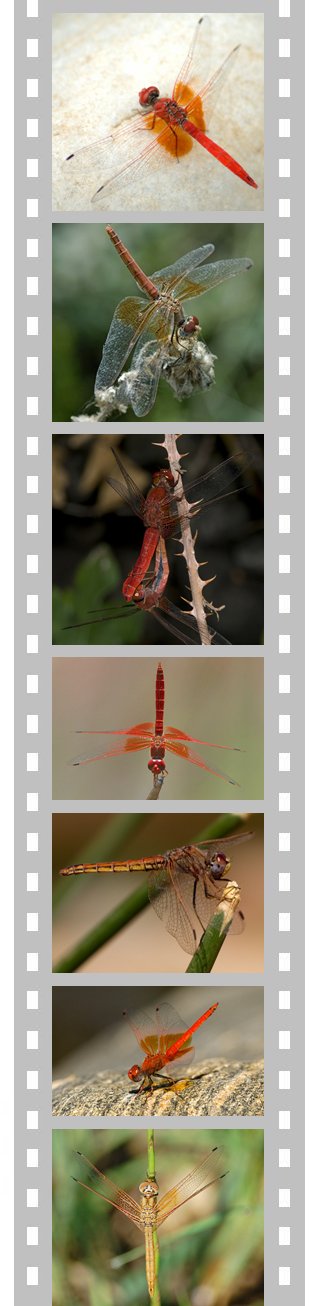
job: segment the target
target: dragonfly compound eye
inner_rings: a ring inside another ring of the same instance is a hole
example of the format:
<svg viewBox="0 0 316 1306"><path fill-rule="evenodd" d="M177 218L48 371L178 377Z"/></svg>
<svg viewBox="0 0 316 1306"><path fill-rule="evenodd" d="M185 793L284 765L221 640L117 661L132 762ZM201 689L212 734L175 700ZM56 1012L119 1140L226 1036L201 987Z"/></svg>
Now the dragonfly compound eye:
<svg viewBox="0 0 316 1306"><path fill-rule="evenodd" d="M158 1196L158 1186L155 1182L150 1180L151 1181L146 1181L142 1182L139 1186L139 1192L143 1195L147 1197Z"/></svg>
<svg viewBox="0 0 316 1306"><path fill-rule="evenodd" d="M152 86L142 89L139 93L139 101L140 105L145 107L150 106L155 104L155 102L159 97L159 90L156 86Z"/></svg>
<svg viewBox="0 0 316 1306"><path fill-rule="evenodd" d="M181 324L178 331L178 335L181 336L181 335L188 336L193 335L199 327L199 320L196 316L192 316L185 319Z"/></svg>
<svg viewBox="0 0 316 1306"><path fill-rule="evenodd" d="M221 878L224 872L230 869L230 861L223 853L218 853L210 858L209 867L211 871L214 878Z"/></svg>
<svg viewBox="0 0 316 1306"><path fill-rule="evenodd" d="M131 1080L135 1081L139 1080L142 1076L142 1074L140 1066L136 1064L134 1064L128 1071L128 1076Z"/></svg>

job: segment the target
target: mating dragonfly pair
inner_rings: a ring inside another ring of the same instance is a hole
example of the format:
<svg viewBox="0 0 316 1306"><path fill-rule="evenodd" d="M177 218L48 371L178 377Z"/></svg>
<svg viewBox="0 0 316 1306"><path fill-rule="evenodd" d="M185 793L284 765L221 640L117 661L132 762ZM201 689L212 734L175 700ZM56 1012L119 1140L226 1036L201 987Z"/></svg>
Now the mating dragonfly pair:
<svg viewBox="0 0 316 1306"><path fill-rule="evenodd" d="M200 583L202 593L203 629L199 630L195 613L190 608L190 602L186 599L188 610L178 608L166 593L170 573L167 543L170 538L177 540L187 525L221 501L237 493L245 482L245 472L249 466L249 454L246 461L242 450L227 458L207 472L183 485L178 473L163 467L152 474L152 486L144 497L114 447L112 451L122 479L106 474L105 481L143 523L144 534L140 552L122 587L124 607L102 609L102 616L92 614L89 623L78 623L78 627L101 623L114 617L128 617L131 610L150 612L180 643L205 642L219 644L230 643L211 622L212 614L218 621L223 605L217 606L205 598L204 590L215 578Z"/></svg>

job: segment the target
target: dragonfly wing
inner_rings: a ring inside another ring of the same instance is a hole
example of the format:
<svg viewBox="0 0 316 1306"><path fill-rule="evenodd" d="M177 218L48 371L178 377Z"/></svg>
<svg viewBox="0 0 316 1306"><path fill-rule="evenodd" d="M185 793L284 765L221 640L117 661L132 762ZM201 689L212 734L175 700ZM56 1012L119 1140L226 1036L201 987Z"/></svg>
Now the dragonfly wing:
<svg viewBox="0 0 316 1306"><path fill-rule="evenodd" d="M140 333L147 323L148 318L152 311L152 306L147 304L145 300L135 296L122 300L116 309L103 348L101 361L97 372L95 384L95 393L113 384L121 372L128 357L137 342Z"/></svg>
<svg viewBox="0 0 316 1306"><path fill-rule="evenodd" d="M190 273L186 278L185 274L181 277L177 283L177 292L182 300L195 297L204 293L208 290L216 287L223 282L246 271L250 270L253 265L252 260L248 258L241 258L239 259L227 259L218 261L203 268L197 268L198 271Z"/></svg>
<svg viewBox="0 0 316 1306"><path fill-rule="evenodd" d="M206 244L183 255L173 264L150 274L151 278L160 290L167 283L168 287L187 271L198 266L202 263L213 253L215 248L213 244Z"/></svg>
<svg viewBox="0 0 316 1306"><path fill-rule="evenodd" d="M91 1189L97 1195L123 1213L136 1224L138 1228L143 1229L142 1214L142 1210L139 1203L129 1194L124 1190L120 1188L101 1171L83 1154L79 1153L80 1158L85 1164L90 1174L97 1177L102 1183L102 1190L95 1188ZM80 1180L76 1181L81 1184ZM87 1187L84 1183L82 1186Z"/></svg>
<svg viewBox="0 0 316 1306"><path fill-rule="evenodd" d="M159 1200L157 1210L157 1222L158 1226L176 1209L183 1205L184 1203L210 1185L221 1180L226 1172L224 1171L225 1159L222 1148L214 1147L195 1168L182 1179Z"/></svg>
<svg viewBox="0 0 316 1306"><path fill-rule="evenodd" d="M134 352L129 387L130 402L136 416L144 418L151 410L155 402L159 382L164 359L163 351L156 341L149 340L145 343L143 332L141 338ZM166 320L165 318L163 336L166 332Z"/></svg>
<svg viewBox="0 0 316 1306"><path fill-rule="evenodd" d="M221 851L222 848L226 849L227 846L229 851L231 847L233 847L254 837L254 831L245 831L213 840L197 841L197 847L203 849L212 853L212 851L217 852Z"/></svg>
<svg viewBox="0 0 316 1306"><path fill-rule="evenodd" d="M236 61L240 48L239 44L231 50L221 65L204 84L197 85L198 81L198 77L194 75L194 80L197 87L197 91L186 103L186 108L187 116L190 117L190 113L194 110L195 102L197 97L202 103L204 114L207 110L207 117L214 108L218 97Z"/></svg>
<svg viewBox="0 0 316 1306"><path fill-rule="evenodd" d="M171 860L169 864L170 869L165 868L153 869L148 876L148 895L156 913L163 923L168 931L177 941L182 948L191 955L195 949L197 943L197 939L192 910L193 882L191 888L191 899L185 888L185 876L171 870Z"/></svg>
<svg viewBox="0 0 316 1306"><path fill-rule="evenodd" d="M165 749L175 754L205 770L216 777L223 779L232 785L239 787L237 782L227 774L217 768L211 768L197 755L180 740L174 742L169 739L169 731L165 736Z"/></svg>
<svg viewBox="0 0 316 1306"><path fill-rule="evenodd" d="M167 1054L182 1034L186 1033L187 1025L179 1016L175 1009L168 1003L161 1003L156 1010L156 1017L159 1040L159 1050L163 1055ZM192 1035L188 1033L188 1040L177 1050L172 1058L168 1059L168 1067L175 1061L181 1059L181 1063L187 1065L193 1060L194 1054L194 1049L191 1041Z"/></svg>
<svg viewBox="0 0 316 1306"><path fill-rule="evenodd" d="M99 760L105 760L108 758L122 755L129 751L138 751L148 747L149 743L148 739L141 740L128 738L119 744L113 749L103 751L103 752L91 754L85 753L77 756L71 760L70 764L76 766L85 765L91 762L95 762Z"/></svg>

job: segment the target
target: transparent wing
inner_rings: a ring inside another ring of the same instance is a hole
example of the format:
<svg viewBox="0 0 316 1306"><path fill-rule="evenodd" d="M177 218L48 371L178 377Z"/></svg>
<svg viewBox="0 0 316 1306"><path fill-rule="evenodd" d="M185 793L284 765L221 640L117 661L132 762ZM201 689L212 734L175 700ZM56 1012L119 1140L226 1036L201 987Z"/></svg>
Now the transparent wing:
<svg viewBox="0 0 316 1306"><path fill-rule="evenodd" d="M213 244L206 244L181 256L175 263L157 271L149 274L151 278L160 290L162 289L167 282L168 288L182 276L187 271L198 266L206 260L213 253L215 248Z"/></svg>
<svg viewBox="0 0 316 1306"><path fill-rule="evenodd" d="M192 903L193 885L191 891L191 901L186 902L186 897L181 890L181 876L171 873L170 868L155 868L148 873L148 893L149 899L157 915L162 921L167 930L177 941L182 948L191 955L195 950L197 943L198 936L196 931L192 909Z"/></svg>
<svg viewBox="0 0 316 1306"><path fill-rule="evenodd" d="M170 733L169 730L165 736L165 748L173 753L205 770L216 777L223 779L232 785L239 787L238 782L233 779L226 773L225 773L218 768L211 768L197 755L183 743L182 744L181 740L173 742L169 737Z"/></svg>
<svg viewBox="0 0 316 1306"><path fill-rule="evenodd" d="M103 347L101 361L97 372L95 384L95 391L101 390L113 384L121 372L126 361L138 338L140 332L146 324L148 314L151 310L151 306L147 304L145 300L135 296L126 298L117 306Z"/></svg>
<svg viewBox="0 0 316 1306"><path fill-rule="evenodd" d="M143 1230L142 1210L139 1203L134 1200L126 1191L120 1188L101 1171L83 1154L79 1152L78 1154L80 1158L85 1164L92 1175L96 1175L102 1181L103 1191L86 1184L83 1181L76 1179L76 1182L81 1186L91 1191L127 1216L139 1229Z"/></svg>
<svg viewBox="0 0 316 1306"><path fill-rule="evenodd" d="M159 1200L157 1210L157 1225L160 1226L165 1219L175 1210L210 1185L223 1179L228 1171L224 1169L225 1159L222 1149L214 1147L199 1164L172 1188Z"/></svg>
<svg viewBox="0 0 316 1306"><path fill-rule="evenodd" d="M216 287L223 282L246 271L250 270L253 265L251 260L247 258L239 259L226 259L211 264L204 268L198 269L187 277L181 277L177 284L177 293L181 300L195 297L204 293L208 290Z"/></svg>

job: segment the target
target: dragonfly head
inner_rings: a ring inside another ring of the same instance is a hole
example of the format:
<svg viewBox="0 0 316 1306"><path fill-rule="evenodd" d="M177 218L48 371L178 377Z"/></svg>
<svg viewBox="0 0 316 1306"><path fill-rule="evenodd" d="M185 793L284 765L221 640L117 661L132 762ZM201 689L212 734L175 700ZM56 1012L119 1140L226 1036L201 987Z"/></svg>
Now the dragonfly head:
<svg viewBox="0 0 316 1306"><path fill-rule="evenodd" d="M211 872L214 879L220 879L224 873L231 871L231 861L223 852L219 852L209 856L208 862L208 868Z"/></svg>
<svg viewBox="0 0 316 1306"><path fill-rule="evenodd" d="M166 766L164 761L159 754L159 749L152 747L152 752L157 754L156 758L152 758L148 763L148 768L154 776L166 772ZM160 752L161 750L161 740L160 742Z"/></svg>
<svg viewBox="0 0 316 1306"><path fill-rule="evenodd" d="M142 1078L142 1071L140 1066L136 1064L134 1064L128 1071L128 1076L134 1083Z"/></svg>
<svg viewBox="0 0 316 1306"><path fill-rule="evenodd" d="M153 1197L158 1196L159 1191L158 1186L155 1181L150 1180L146 1180L139 1185L139 1191L143 1196L148 1197Z"/></svg>
<svg viewBox="0 0 316 1306"><path fill-rule="evenodd" d="M139 102L141 106L145 108L154 106L155 102L159 99L159 90L156 86L152 86L142 89L139 93Z"/></svg>
<svg viewBox="0 0 316 1306"><path fill-rule="evenodd" d="M152 482L154 486L163 486L167 483L173 490L175 483L175 479L171 471L167 469L161 469L153 473L152 478Z"/></svg>
<svg viewBox="0 0 316 1306"><path fill-rule="evenodd" d="M177 330L177 337L181 342L181 338L186 338L196 334L200 329L199 319L195 316L191 316L184 319L180 324Z"/></svg>

